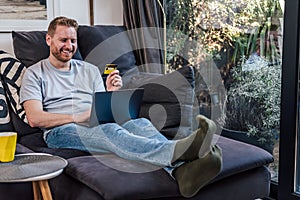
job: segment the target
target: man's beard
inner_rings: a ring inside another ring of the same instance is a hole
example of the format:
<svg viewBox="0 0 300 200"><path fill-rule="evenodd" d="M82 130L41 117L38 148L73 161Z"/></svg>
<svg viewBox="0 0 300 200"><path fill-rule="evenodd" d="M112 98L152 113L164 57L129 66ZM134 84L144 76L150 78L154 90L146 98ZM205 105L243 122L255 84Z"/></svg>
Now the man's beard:
<svg viewBox="0 0 300 200"><path fill-rule="evenodd" d="M70 56L67 57L60 55L65 53L61 52L64 50L60 49L54 49L56 50L52 50L51 52L54 57L58 60L62 62L68 62L70 59L71 61L71 59L74 54L74 49L70 51L68 52L70 52Z"/></svg>

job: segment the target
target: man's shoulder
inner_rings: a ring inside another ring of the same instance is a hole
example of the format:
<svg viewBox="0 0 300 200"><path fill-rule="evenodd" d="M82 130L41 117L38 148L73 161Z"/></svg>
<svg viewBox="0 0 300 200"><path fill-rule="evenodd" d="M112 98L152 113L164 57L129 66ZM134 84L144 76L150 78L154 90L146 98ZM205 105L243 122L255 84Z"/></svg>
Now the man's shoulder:
<svg viewBox="0 0 300 200"><path fill-rule="evenodd" d="M41 60L34 64L30 66L26 69L27 73L28 71L32 72L36 72L40 71L41 67L45 61L47 59L42 59L44 60Z"/></svg>
<svg viewBox="0 0 300 200"><path fill-rule="evenodd" d="M71 65L74 65L78 67L83 68L86 70L88 69L93 70L95 70L99 68L93 64L82 60L72 59L71 60Z"/></svg>
<svg viewBox="0 0 300 200"><path fill-rule="evenodd" d="M81 65L87 65L96 66L94 64L87 62L83 60L73 59L71 59L71 62L74 63Z"/></svg>

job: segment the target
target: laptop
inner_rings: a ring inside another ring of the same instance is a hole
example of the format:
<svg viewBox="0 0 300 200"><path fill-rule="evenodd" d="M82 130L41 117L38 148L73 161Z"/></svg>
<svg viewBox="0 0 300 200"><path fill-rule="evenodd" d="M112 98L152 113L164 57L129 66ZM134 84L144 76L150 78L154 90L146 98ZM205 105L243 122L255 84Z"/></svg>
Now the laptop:
<svg viewBox="0 0 300 200"><path fill-rule="evenodd" d="M139 113L143 97L144 92L144 88L138 88L134 89L127 89L114 91L96 92L94 95L92 110L91 115L90 126L94 126L99 124L110 123L117 123L121 124L131 119L135 119L139 117Z"/></svg>

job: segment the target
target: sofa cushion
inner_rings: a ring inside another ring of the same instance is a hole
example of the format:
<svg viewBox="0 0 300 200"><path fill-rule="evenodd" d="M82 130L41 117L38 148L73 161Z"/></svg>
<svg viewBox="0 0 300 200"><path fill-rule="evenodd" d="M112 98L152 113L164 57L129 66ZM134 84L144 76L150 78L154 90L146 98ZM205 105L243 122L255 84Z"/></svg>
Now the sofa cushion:
<svg viewBox="0 0 300 200"><path fill-rule="evenodd" d="M18 32L14 31L12 32L13 44L14 51L16 58L17 58L28 67L37 62L49 56L49 47L46 43L46 31L26 31ZM80 53L78 49L73 57L73 58L82 60L81 54Z"/></svg>
<svg viewBox="0 0 300 200"><path fill-rule="evenodd" d="M0 131L12 131L13 129L11 121L9 112L9 108L6 99L6 95L2 82L0 82L0 118ZM7 62L5 56L3 59L2 55L4 55L0 53L0 68L5 63Z"/></svg>
<svg viewBox="0 0 300 200"><path fill-rule="evenodd" d="M22 77L26 69L25 65L13 56L3 51L0 51L0 59L1 57L0 63L1 65L0 72L2 83L5 89L6 97L10 104L9 106L10 110L10 114L12 121L14 125L14 129L18 132L18 135L22 135L30 133L36 132L37 129L31 128L27 123L27 119L25 113L25 111L21 105L19 99L19 92L21 84Z"/></svg>
<svg viewBox="0 0 300 200"><path fill-rule="evenodd" d="M150 199L174 197L180 197L176 181L169 176L163 169L152 168L147 165L138 162L126 160L123 159L111 154L79 157L68 159L68 165L65 172L72 177L86 185L100 194L105 199ZM223 149L223 166L222 170L218 176L209 183L211 183L229 176L266 165L273 161L272 155L262 149L226 138L220 137L217 144ZM231 147L235 147L234 151Z"/></svg>
<svg viewBox="0 0 300 200"><path fill-rule="evenodd" d="M19 103L19 93L22 77L24 73L26 68L24 64L22 63L17 59L11 55L3 51L0 51L1 61L1 66L0 70L1 76L4 86L6 90L7 97L9 101L14 112L21 118L26 121L25 111Z"/></svg>
<svg viewBox="0 0 300 200"><path fill-rule="evenodd" d="M34 152L30 149L18 143L17 142L16 149L15 153L17 154L32 153Z"/></svg>
<svg viewBox="0 0 300 200"><path fill-rule="evenodd" d="M232 175L252 169L272 163L274 160L273 156L270 153L263 149L246 143L231 139L222 136L218 136L217 144L221 147L222 151L223 161L222 171L212 182L219 180Z"/></svg>
<svg viewBox="0 0 300 200"><path fill-rule="evenodd" d="M193 111L194 107L194 72L192 67L183 67L175 71L166 75L138 72L133 73L128 72L123 77L124 89L131 88L144 88L144 93L143 100L140 111L140 117L144 117L149 119L159 131L169 138L181 138L185 137L192 132L193 129L197 127L196 125L195 118Z"/></svg>
<svg viewBox="0 0 300 200"><path fill-rule="evenodd" d="M93 64L99 67L100 71L103 73L105 65L111 63L118 64L118 69L122 75L128 70L134 67L136 62L134 54L133 55L131 44L128 37L126 30L124 26L111 26L105 25L87 26L79 26L78 33L78 45L82 56L84 60Z"/></svg>
<svg viewBox="0 0 300 200"><path fill-rule="evenodd" d="M132 161L128 161L111 154L105 154L107 155L89 156L79 157L68 159L68 166L65 170L66 173L77 180L83 183L101 195L105 199L152 199L152 198L173 196L174 192L178 196L177 182L163 170L161 169L148 172L132 172L134 168L141 169L142 164ZM122 170L115 169L116 165L120 165ZM115 166L111 167L110 168L110 164ZM125 171L126 167L129 171Z"/></svg>

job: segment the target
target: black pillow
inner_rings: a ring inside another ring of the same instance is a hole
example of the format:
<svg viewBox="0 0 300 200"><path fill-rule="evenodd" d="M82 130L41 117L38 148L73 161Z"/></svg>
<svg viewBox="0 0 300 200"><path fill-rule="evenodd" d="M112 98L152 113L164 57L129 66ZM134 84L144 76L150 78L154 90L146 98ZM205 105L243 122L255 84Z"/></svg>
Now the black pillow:
<svg viewBox="0 0 300 200"><path fill-rule="evenodd" d="M79 26L78 33L78 45L82 56L84 60L93 64L99 67L100 71L103 72L105 65L111 63L118 64L118 69L122 75L128 70L135 67L136 62L135 57L132 51L132 47L125 28L124 26L95 25L97 26Z"/></svg>
<svg viewBox="0 0 300 200"><path fill-rule="evenodd" d="M143 100L140 111L140 117L144 117L149 119L159 131L169 138L184 138L192 132L195 125L195 118L193 110L194 110L194 72L192 67L183 67L178 70L168 74L164 75L150 73L136 72L136 76L131 73L123 75L124 84L123 89L132 88L144 88L144 93Z"/></svg>
<svg viewBox="0 0 300 200"><path fill-rule="evenodd" d="M46 43L46 31L31 31L17 32L13 31L12 33L13 43L14 52L16 57L17 58L28 67L43 59L47 58L49 55L49 47ZM78 49L72 58L82 60L81 54L80 53Z"/></svg>

